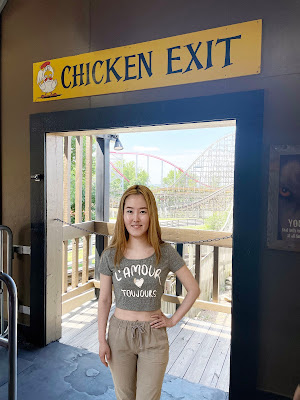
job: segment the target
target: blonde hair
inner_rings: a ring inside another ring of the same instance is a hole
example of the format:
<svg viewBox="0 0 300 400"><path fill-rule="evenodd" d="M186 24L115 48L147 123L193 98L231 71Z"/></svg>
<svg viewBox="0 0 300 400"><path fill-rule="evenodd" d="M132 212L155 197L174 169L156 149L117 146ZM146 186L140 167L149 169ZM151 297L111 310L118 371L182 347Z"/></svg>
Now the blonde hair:
<svg viewBox="0 0 300 400"><path fill-rule="evenodd" d="M121 260L124 256L129 235L124 223L124 208L126 199L131 195L143 195L146 202L149 215L148 242L154 248L156 257L156 265L159 261L161 256L160 246L163 242L161 238L161 230L158 219L158 213L155 198L150 189L142 185L135 185L130 187L124 192L120 201L114 233L109 248L115 248L116 250L114 261L116 267L119 265Z"/></svg>

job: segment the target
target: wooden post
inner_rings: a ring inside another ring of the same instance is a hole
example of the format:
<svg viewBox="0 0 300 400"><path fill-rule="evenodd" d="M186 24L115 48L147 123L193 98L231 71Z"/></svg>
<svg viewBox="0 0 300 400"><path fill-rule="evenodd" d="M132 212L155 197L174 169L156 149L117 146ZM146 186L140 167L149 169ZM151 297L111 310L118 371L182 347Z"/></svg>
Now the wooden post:
<svg viewBox="0 0 300 400"><path fill-rule="evenodd" d="M77 135L76 140L76 158L75 181L75 223L82 222L82 137ZM72 246L72 288L78 287L78 275L79 275L78 271L79 265L78 261L79 257L79 238L75 238L77 239L73 239Z"/></svg>
<svg viewBox="0 0 300 400"><path fill-rule="evenodd" d="M110 141L109 138L101 137L97 137L96 164L96 221L109 221L109 170L110 166L109 161L109 145ZM96 238L95 265L95 279L100 281L100 266L99 268L100 258L101 254L107 243L107 237L97 235ZM99 289L95 289L97 297L99 293Z"/></svg>
<svg viewBox="0 0 300 400"><path fill-rule="evenodd" d="M182 296L182 284L176 275L176 295L178 296ZM176 246L177 251L180 255L182 258L183 254L183 245L182 243L178 243ZM179 306L178 303L177 305L176 303L176 310Z"/></svg>
<svg viewBox="0 0 300 400"><path fill-rule="evenodd" d="M201 249L202 251L201 245L195 245L195 278L200 288L201 278Z"/></svg>
<svg viewBox="0 0 300 400"><path fill-rule="evenodd" d="M70 185L71 163L71 137L65 135L64 140L63 167L63 221L70 223ZM68 280L68 241L63 241L63 253L62 258L63 256L62 277L62 291L63 293L67 292Z"/></svg>
<svg viewBox="0 0 300 400"><path fill-rule="evenodd" d="M214 247L214 253L213 272L213 302L219 302L219 247Z"/></svg>
<svg viewBox="0 0 300 400"><path fill-rule="evenodd" d="M66 293L67 292L68 284L68 241L63 241L62 261L62 293Z"/></svg>
<svg viewBox="0 0 300 400"><path fill-rule="evenodd" d="M75 181L75 223L83 222L82 221L82 164L83 142L83 137L81 136L77 136L76 139L76 160Z"/></svg>
<svg viewBox="0 0 300 400"><path fill-rule="evenodd" d="M92 183L92 136L86 136L86 157L85 180L85 221L91 221L91 205ZM88 235L83 237L83 255L82 278L82 283L86 283L88 280L89 258L90 252L91 237L92 236Z"/></svg>
<svg viewBox="0 0 300 400"><path fill-rule="evenodd" d="M62 256L63 228L61 222L55 221L56 218L62 219L63 215L63 137L48 135L46 142L47 155L46 159L47 167L46 171L47 183L47 256L46 305L46 344L61 338L61 315L62 309L61 305L62 287Z"/></svg>
<svg viewBox="0 0 300 400"><path fill-rule="evenodd" d="M70 223L70 186L71 164L71 137L69 136L65 136L64 138L64 142L63 165L63 220L69 223Z"/></svg>

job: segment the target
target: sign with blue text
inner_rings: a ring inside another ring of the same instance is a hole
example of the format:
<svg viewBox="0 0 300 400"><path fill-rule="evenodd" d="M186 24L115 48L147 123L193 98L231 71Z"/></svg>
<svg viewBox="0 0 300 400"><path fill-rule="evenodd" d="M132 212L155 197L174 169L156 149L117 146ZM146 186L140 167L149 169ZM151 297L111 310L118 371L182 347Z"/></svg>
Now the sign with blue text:
<svg viewBox="0 0 300 400"><path fill-rule="evenodd" d="M260 74L261 59L262 19L247 22L141 43L56 59L38 62L33 64L33 101L38 102L122 92L222 79L256 74Z"/></svg>

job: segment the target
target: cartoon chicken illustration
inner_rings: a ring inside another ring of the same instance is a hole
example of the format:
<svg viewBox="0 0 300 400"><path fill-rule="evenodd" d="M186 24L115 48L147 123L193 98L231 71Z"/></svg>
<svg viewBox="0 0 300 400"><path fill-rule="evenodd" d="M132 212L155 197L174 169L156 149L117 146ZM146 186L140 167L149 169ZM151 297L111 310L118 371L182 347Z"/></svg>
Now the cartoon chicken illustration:
<svg viewBox="0 0 300 400"><path fill-rule="evenodd" d="M57 85L57 80L53 79L54 71L49 61L45 61L41 66L37 76L37 83L39 87L45 94L42 94L42 98L48 97L52 97L57 96L57 94L53 92Z"/></svg>

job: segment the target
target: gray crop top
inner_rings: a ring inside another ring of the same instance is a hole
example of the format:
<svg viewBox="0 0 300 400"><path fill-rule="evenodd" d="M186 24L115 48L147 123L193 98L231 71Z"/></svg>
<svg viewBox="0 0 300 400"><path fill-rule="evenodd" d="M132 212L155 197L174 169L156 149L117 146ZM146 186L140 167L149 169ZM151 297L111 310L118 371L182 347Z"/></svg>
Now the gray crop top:
<svg viewBox="0 0 300 400"><path fill-rule="evenodd" d="M140 311L152 311L160 309L161 305L161 298L164 291L164 286L167 275L170 271L175 272L185 265L185 262L175 249L168 243L161 244L161 257L160 261L156 266L156 258L155 254L147 258L134 260L130 259L122 258L119 268L115 268L114 263L115 249L111 248L104 251L100 260L100 273L106 275L112 276L112 282L114 286L114 290L116 301L116 307L127 310Z"/></svg>

